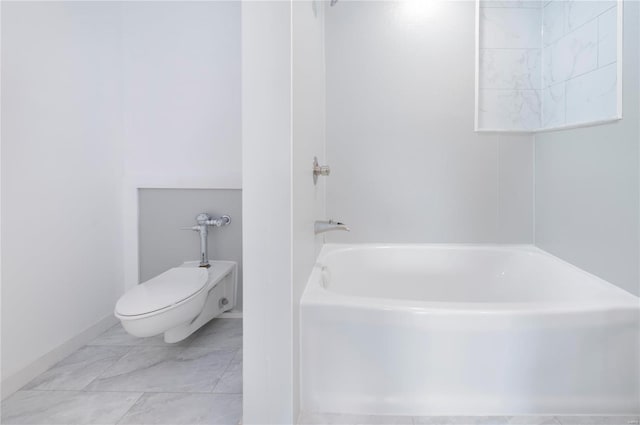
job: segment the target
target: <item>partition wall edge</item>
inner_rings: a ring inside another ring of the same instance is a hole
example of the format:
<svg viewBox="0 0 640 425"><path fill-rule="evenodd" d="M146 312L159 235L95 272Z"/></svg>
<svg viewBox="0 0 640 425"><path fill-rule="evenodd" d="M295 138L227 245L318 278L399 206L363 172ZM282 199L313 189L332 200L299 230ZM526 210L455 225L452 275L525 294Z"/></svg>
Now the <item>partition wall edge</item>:
<svg viewBox="0 0 640 425"><path fill-rule="evenodd" d="M289 424L294 422L293 317L292 280L292 171L291 104L291 2L242 2L242 96L243 204L244 317L243 424Z"/></svg>

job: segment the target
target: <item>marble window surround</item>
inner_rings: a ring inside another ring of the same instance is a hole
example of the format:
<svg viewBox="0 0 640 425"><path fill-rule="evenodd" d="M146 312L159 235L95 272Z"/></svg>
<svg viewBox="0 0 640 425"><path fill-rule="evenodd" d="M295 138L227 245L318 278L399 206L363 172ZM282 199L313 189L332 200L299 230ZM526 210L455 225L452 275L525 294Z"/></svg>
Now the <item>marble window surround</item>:
<svg viewBox="0 0 640 425"><path fill-rule="evenodd" d="M574 1L552 1L543 7L543 81L542 128L550 128L581 125L618 119L620 115L618 103L617 28L618 6L616 1L595 1L578 3Z"/></svg>
<svg viewBox="0 0 640 425"><path fill-rule="evenodd" d="M532 132L574 127L612 121L621 118L619 71L617 64L618 46L618 0L583 2L572 0L502 1L478 0L478 38L476 131L503 131ZM536 23L538 39L534 35Z"/></svg>
<svg viewBox="0 0 640 425"><path fill-rule="evenodd" d="M242 319L215 319L186 339L178 344L166 344L160 336L149 338L136 338L127 334L119 323L39 376L2 402L2 424L185 424L238 425L242 412Z"/></svg>
<svg viewBox="0 0 640 425"><path fill-rule="evenodd" d="M478 42L477 113L476 126L478 130L534 131L540 128L542 119L540 91L542 74L542 35L540 29L542 6L541 1L501 2L479 0Z"/></svg>

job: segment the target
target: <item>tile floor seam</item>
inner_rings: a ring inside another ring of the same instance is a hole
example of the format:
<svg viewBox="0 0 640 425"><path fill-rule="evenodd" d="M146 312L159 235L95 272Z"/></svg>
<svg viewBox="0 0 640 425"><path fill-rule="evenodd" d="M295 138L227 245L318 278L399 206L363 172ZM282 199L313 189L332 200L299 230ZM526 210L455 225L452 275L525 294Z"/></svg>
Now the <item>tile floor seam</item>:
<svg viewBox="0 0 640 425"><path fill-rule="evenodd" d="M151 363L137 370L145 370L161 364L161 363L166 360L163 358ZM114 366L123 359L126 355L130 354L132 350L131 350L116 362L100 374L95 380L101 378L108 372L110 368ZM110 377L108 378L114 378L131 373L129 372L124 372ZM169 348L175 348L181 351L181 347L166 347ZM155 347L143 347L146 348L157 348Z"/></svg>
<svg viewBox="0 0 640 425"><path fill-rule="evenodd" d="M214 393L216 389L220 382L221 382L222 378L229 369L231 365L235 359L235 357L237 354L237 350L235 350L234 354L230 359L227 365L217 379L210 392L210 393Z"/></svg>
<svg viewBox="0 0 640 425"><path fill-rule="evenodd" d="M91 385L91 384L102 376L106 371L112 367L128 354L129 354L132 349L132 346L126 346L128 347L126 351L117 359L113 362L107 366L95 377L80 390L80 391L89 392L93 392L86 389Z"/></svg>
<svg viewBox="0 0 640 425"><path fill-rule="evenodd" d="M146 393L144 392L142 392L139 396L119 418L115 421L115 425L117 425L121 423L121 422L126 416L133 408L142 398Z"/></svg>
<svg viewBox="0 0 640 425"><path fill-rule="evenodd" d="M180 391L150 390L146 390L142 391L138 390L88 390L82 392L91 393L137 393L142 392L152 394L164 393L171 394L199 394L204 395L213 394L209 391ZM51 391L67 391L65 390L48 390ZM229 393L232 394L239 394L237 393Z"/></svg>

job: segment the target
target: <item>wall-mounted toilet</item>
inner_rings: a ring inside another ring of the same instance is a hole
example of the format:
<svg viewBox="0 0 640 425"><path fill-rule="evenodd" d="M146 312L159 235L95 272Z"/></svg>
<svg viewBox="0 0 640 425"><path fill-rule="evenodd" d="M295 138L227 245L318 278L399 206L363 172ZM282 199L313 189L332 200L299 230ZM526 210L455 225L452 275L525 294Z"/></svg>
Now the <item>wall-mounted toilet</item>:
<svg viewBox="0 0 640 425"><path fill-rule="evenodd" d="M138 337L147 337L164 333L164 340L170 344L183 340L207 322L224 312L233 309L236 303L237 273L237 263L229 261L211 261L209 268L199 267L199 261L184 263L180 266L169 270L139 285L125 293L118 301L115 308L115 316L119 319L127 332Z"/></svg>

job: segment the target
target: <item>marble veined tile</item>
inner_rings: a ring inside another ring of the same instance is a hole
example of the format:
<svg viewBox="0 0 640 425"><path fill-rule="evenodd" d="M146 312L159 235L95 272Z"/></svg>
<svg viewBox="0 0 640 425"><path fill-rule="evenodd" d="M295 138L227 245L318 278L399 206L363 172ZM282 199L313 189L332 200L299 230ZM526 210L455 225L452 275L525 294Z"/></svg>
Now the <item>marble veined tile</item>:
<svg viewBox="0 0 640 425"><path fill-rule="evenodd" d="M381 425L389 425L412 424L412 418L408 416L367 415L338 414L332 413L303 413L298 422L299 425Z"/></svg>
<svg viewBox="0 0 640 425"><path fill-rule="evenodd" d="M138 338L131 335L126 332L120 323L118 323L110 328L88 344L89 345L114 345L127 346L140 345L142 341L142 338Z"/></svg>
<svg viewBox="0 0 640 425"><path fill-rule="evenodd" d="M241 348L243 336L241 319L214 319L191 336L189 347L207 347L212 349L225 350L237 350Z"/></svg>
<svg viewBox="0 0 640 425"><path fill-rule="evenodd" d="M132 391L155 392L209 392L213 390L218 380L231 361L236 352L232 351L213 350L206 347L134 347L122 358L97 378L86 389L90 391Z"/></svg>
<svg viewBox="0 0 640 425"><path fill-rule="evenodd" d="M617 7L614 7L598 17L598 66L601 67L617 61Z"/></svg>
<svg viewBox="0 0 640 425"><path fill-rule="evenodd" d="M192 340L189 338L174 344L165 343L162 334L146 338L141 338L130 335L124 329L121 324L116 324L88 344L89 345L95 345L130 346L181 346L186 345Z"/></svg>
<svg viewBox="0 0 640 425"><path fill-rule="evenodd" d="M542 103L543 127L548 128L565 125L565 83L560 83L553 86L545 88L543 91Z"/></svg>
<svg viewBox="0 0 640 425"><path fill-rule="evenodd" d="M217 318L210 321L201 328L198 332L206 332L204 333L217 332L231 330L242 330L242 325L243 321L239 318Z"/></svg>
<svg viewBox="0 0 640 425"><path fill-rule="evenodd" d="M567 124L587 122L608 119L614 119L617 115L617 69L616 62L605 67L581 76L574 78L566 83L566 120Z"/></svg>
<svg viewBox="0 0 640 425"><path fill-rule="evenodd" d="M541 49L480 49L480 81L479 79L480 88L487 89L538 89L541 85Z"/></svg>
<svg viewBox="0 0 640 425"><path fill-rule="evenodd" d="M549 416L516 416L512 417L508 417L508 424L511 425L559 425L559 423L555 417Z"/></svg>
<svg viewBox="0 0 640 425"><path fill-rule="evenodd" d="M221 377L214 389L214 393L233 393L242 394L242 372L243 368L242 355L242 350L238 350L233 359Z"/></svg>
<svg viewBox="0 0 640 425"><path fill-rule="evenodd" d="M117 346L85 346L64 359L26 385L23 389L52 390L81 390L129 351L129 347Z"/></svg>
<svg viewBox="0 0 640 425"><path fill-rule="evenodd" d="M515 8L484 8L480 10L480 36L482 48L539 48L541 45L541 30L540 26L541 14L541 9Z"/></svg>
<svg viewBox="0 0 640 425"><path fill-rule="evenodd" d="M636 425L640 423L640 416L557 416L556 418L560 424L565 425Z"/></svg>
<svg viewBox="0 0 640 425"><path fill-rule="evenodd" d="M414 424L425 425L449 425L453 424L453 417L445 416L421 416L417 417L414 417Z"/></svg>
<svg viewBox="0 0 640 425"><path fill-rule="evenodd" d="M542 7L542 2L539 0L480 0L480 7L493 8L529 8L538 9Z"/></svg>
<svg viewBox="0 0 640 425"><path fill-rule="evenodd" d="M49 425L60 424L74 424L78 425L91 424L115 424L140 397L142 393L129 392L125 393L115 392L96 393L72 391L19 391L2 402L2 418L1 423L5 425L16 424L45 424Z"/></svg>
<svg viewBox="0 0 640 425"><path fill-rule="evenodd" d="M565 24L566 32L568 33L576 29L586 23L592 20L607 10L616 6L616 0L565 0L566 5Z"/></svg>
<svg viewBox="0 0 640 425"><path fill-rule="evenodd" d="M564 0L557 0L551 2L544 6L542 18L543 22L543 44L546 46L551 44L559 40L564 35L565 31L564 27L565 23L564 12L566 4Z"/></svg>
<svg viewBox="0 0 640 425"><path fill-rule="evenodd" d="M541 118L541 106L540 91L536 90L492 90L484 89L479 91L479 126L481 129L522 130L531 130L540 128Z"/></svg>
<svg viewBox="0 0 640 425"><path fill-rule="evenodd" d="M242 411L242 396L233 394L199 394L177 393L145 393L118 424L126 425L164 424L169 425L202 425L206 424L225 425L237 425L241 419Z"/></svg>
<svg viewBox="0 0 640 425"><path fill-rule="evenodd" d="M501 416L428 416L424 417L414 417L414 424L425 425L504 425L508 424L508 418Z"/></svg>
<svg viewBox="0 0 640 425"><path fill-rule="evenodd" d="M544 48L543 58L544 66L545 86L552 85L596 69L598 65L598 20L594 20L567 35L551 46Z"/></svg>

